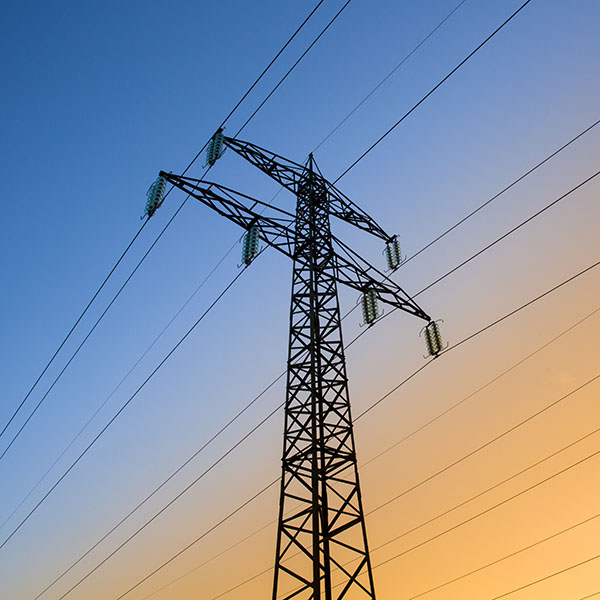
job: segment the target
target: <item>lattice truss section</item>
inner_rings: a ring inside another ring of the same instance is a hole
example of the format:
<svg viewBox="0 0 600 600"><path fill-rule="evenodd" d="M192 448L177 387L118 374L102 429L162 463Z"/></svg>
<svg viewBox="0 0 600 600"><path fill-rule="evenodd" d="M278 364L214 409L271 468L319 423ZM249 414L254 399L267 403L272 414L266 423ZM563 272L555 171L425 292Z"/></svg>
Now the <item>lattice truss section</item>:
<svg viewBox="0 0 600 600"><path fill-rule="evenodd" d="M292 287L291 318L280 508L273 597L314 599L323 598L375 598L374 593L356 462L337 290L335 256L331 242L327 194L323 188L315 185L308 172L306 184L299 186L296 217L296 246Z"/></svg>
<svg viewBox="0 0 600 600"><path fill-rule="evenodd" d="M391 244L396 240L321 175L312 158L303 166L249 143L225 137L219 132L222 143L292 192L297 200L295 214L217 184L163 172L159 176L243 228L252 239L254 249L243 262L247 266L256 254L256 237L293 260L293 272L281 485L273 594L273 600L296 598L300 600L374 600L375 596L357 467L337 290L338 283L427 321L431 326L431 319L405 291L331 233L330 216L336 217Z"/></svg>

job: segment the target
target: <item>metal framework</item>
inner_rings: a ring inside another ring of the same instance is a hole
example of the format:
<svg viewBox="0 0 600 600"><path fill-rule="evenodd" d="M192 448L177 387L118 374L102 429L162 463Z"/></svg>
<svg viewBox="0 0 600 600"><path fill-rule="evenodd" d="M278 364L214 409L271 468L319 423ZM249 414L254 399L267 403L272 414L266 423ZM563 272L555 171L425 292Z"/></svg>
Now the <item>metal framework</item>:
<svg viewBox="0 0 600 600"><path fill-rule="evenodd" d="M399 286L337 239L330 231L330 216L335 216L387 242L394 239L320 174L311 154L306 165L300 165L249 143L225 137L224 144L295 194L297 201L295 214L266 204L221 185L161 172L160 176L245 229L257 226L261 240L293 260L293 269L282 469L273 592L272 599L327 600L376 599L369 554L356 457L337 289L338 282L363 293L371 291L383 302L430 322L430 318ZM255 209L262 206L265 214L261 214Z"/></svg>

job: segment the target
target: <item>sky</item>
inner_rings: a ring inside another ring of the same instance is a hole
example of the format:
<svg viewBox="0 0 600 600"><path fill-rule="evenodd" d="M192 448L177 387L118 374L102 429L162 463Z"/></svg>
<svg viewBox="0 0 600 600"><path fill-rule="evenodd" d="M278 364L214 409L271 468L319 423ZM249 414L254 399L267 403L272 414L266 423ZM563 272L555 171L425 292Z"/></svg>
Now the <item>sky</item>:
<svg viewBox="0 0 600 600"><path fill-rule="evenodd" d="M4 543L239 271L241 231L199 203L188 201L0 461L0 597L18 600L260 599L271 594L278 492L275 485L209 533L212 528L279 476L285 388L279 379L250 409L50 589L38 595L284 371L287 352L291 262L271 249L254 262L17 531ZM598 261L599 181L596 177L418 296L419 304L440 323L450 350L392 393L387 394L426 362L420 320L383 307L387 314L346 351L354 417L385 396L385 400L355 422L355 436L377 598L578 600L600 594L598 517L600 421L597 341L600 335L600 274L596 267L463 344L457 343ZM161 169L180 174L317 2L259 2L7 2L0 22L4 88L1 101L4 216L1 271L2 385L0 424L3 428L138 229L148 187ZM534 0L336 184L398 239L408 257L600 119L598 2ZM456 0L405 2L353 0L243 131L241 138L301 163L312 150L320 170L332 182L520 6L521 2L468 0L338 129L321 144L342 119L460 3ZM394 274L392 278L413 295L596 173L600 127L595 127ZM0 440L1 454L183 201L182 192L172 192L143 231ZM229 121L225 133L232 136L341 7L342 0L326 0ZM274 182L227 151L207 178L269 202L278 190ZM373 264L384 267L380 241L334 222L331 229ZM72 587L201 475L196 483L72 591ZM343 322L346 343L363 331L357 310ZM272 411L274 415L209 472L203 473ZM343 314L358 300L356 292L339 288ZM125 593L198 537L199 541L130 592ZM283 192L272 201L290 211L295 199ZM198 178L204 172L202 155L188 173Z"/></svg>

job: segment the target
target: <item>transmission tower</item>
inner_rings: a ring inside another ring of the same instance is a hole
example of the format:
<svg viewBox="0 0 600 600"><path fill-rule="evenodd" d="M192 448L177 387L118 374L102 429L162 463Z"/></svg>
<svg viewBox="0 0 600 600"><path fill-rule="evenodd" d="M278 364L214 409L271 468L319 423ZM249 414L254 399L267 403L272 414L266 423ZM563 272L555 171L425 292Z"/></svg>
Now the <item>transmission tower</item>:
<svg viewBox="0 0 600 600"><path fill-rule="evenodd" d="M273 591L272 598L308 600L376 599L356 459L337 287L341 283L361 293L365 323L370 325L379 317L377 300L426 320L425 334L430 354L435 356L441 349L438 326L399 286L352 250L331 233L329 217L333 216L384 240L389 268L395 269L401 262L397 238L388 234L370 217L323 177L311 156L303 166L250 143L226 137L218 130L208 147L207 160L211 165L229 148L293 193L297 200L295 214L260 201L218 184L162 172L150 191L147 212L150 217L161 203L167 181L246 230L241 261L248 265L257 254L260 240L292 259L293 265L282 469Z"/></svg>

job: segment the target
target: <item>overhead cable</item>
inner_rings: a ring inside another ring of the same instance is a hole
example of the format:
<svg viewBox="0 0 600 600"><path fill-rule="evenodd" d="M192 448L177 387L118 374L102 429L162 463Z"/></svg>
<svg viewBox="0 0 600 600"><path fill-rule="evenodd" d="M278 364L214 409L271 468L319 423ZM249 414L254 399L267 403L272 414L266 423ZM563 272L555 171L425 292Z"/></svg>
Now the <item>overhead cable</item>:
<svg viewBox="0 0 600 600"><path fill-rule="evenodd" d="M512 558L544 543L574 530L582 526L590 523L600 517L600 513L590 517L537 541L511 553L470 571L409 598L406 600L415 600L445 587L482 571L492 566L494 566L510 558ZM586 596L587 599L593 596Z"/></svg>
<svg viewBox="0 0 600 600"><path fill-rule="evenodd" d="M409 58L435 34L467 0L461 0L421 41L420 41L407 55L405 55L402 59L346 116L330 131L312 151L314 153L371 97L397 71L403 64L407 62Z"/></svg>
<svg viewBox="0 0 600 600"><path fill-rule="evenodd" d="M473 56L483 47L515 17L533 0L527 0L522 5L491 34L482 42L448 74L437 84L394 124L349 166L346 170L341 173L333 183L335 184L351 170L397 127L454 74Z"/></svg>
<svg viewBox="0 0 600 600"><path fill-rule="evenodd" d="M590 563L600 558L600 554L594 556L569 566L565 568L528 583L517 588L515 588L507 592L493 598L490 600L498 600L543 582L579 567ZM593 595L597 595L597 593L590 596L586 596L586 598L592 597Z"/></svg>
<svg viewBox="0 0 600 600"><path fill-rule="evenodd" d="M599 307L592 312L576 322L528 355L481 386L464 398L425 423L365 462L360 465L361 471L387 453L415 435L491 385L561 338L600 311ZM276 518L247 536L207 559L189 571L166 584L151 594L143 598L143 600L166 588L221 556L227 552L237 547L251 538L277 522ZM541 460L503 481L470 498L465 503L469 502L546 461L560 453L599 432L600 427ZM462 505L461 504L437 516L433 520L437 519Z"/></svg>
<svg viewBox="0 0 600 600"><path fill-rule="evenodd" d="M0 545L1 550L7 543L21 528L54 490L64 479L86 454L103 434L112 424L152 378L189 336L197 326L227 292L247 269L243 268L239 272L202 314L177 343L167 354L141 384L86 447L78 456L77 458L30 511L20 522L4 540Z"/></svg>
<svg viewBox="0 0 600 600"><path fill-rule="evenodd" d="M119 258L55 352L15 411L0 433L0 439L12 422L67 341L92 304L147 224L149 219L146 219ZM130 280L133 275L139 268L158 241L187 202L189 195L183 201L166 225L161 231L147 252L138 263L129 277L113 298L107 308L102 314L53 383L28 417L26 421L18 431L0 457L2 458L27 424L76 355ZM270 69L279 57L310 19L325 0L320 0L252 84L221 123L220 128L223 128L242 103ZM209 142L207 141L183 171L182 175L186 174L206 148ZM259 108L255 110L244 126L248 124L264 104L264 101ZM281 83L281 80L270 93L268 97L272 96ZM165 198L172 192L173 186L165 193ZM210 165L202 176L201 180L211 168Z"/></svg>
<svg viewBox="0 0 600 600"><path fill-rule="evenodd" d="M445 350L444 354L474 338L510 317L571 282L600 265L600 261L597 262L584 269L533 299L529 301L489 324L477 331L469 335L453 346ZM373 404L366 410L361 413L361 416L366 414L388 397L426 367L435 362L435 360L431 360L421 367ZM268 485L273 485L279 480L276 480ZM159 567L156 572L163 567Z"/></svg>

